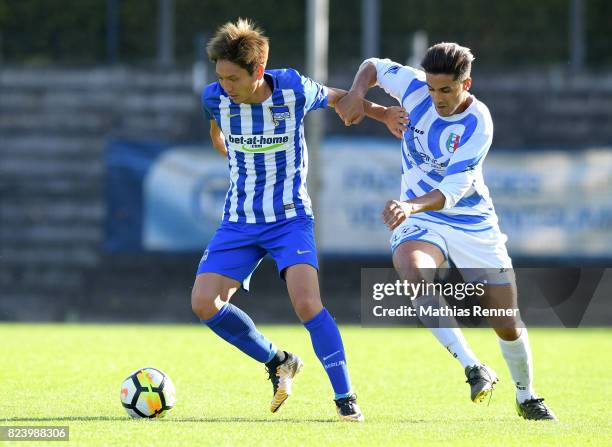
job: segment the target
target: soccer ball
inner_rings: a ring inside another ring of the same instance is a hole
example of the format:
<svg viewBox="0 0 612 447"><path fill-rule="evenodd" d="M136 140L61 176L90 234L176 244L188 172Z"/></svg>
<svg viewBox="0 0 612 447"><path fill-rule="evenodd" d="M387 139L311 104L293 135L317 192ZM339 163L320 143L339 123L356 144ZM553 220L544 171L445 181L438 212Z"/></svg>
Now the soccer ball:
<svg viewBox="0 0 612 447"><path fill-rule="evenodd" d="M162 418L175 404L175 389L174 385L168 376L160 370L148 367L140 369L129 375L124 381L121 387L120 399L122 404L129 416L133 418Z"/></svg>

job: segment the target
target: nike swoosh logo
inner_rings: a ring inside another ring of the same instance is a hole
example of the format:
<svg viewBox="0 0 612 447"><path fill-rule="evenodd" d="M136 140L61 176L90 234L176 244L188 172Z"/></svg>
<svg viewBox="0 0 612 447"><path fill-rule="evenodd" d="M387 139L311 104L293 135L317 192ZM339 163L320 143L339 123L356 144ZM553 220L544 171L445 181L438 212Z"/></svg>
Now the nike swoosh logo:
<svg viewBox="0 0 612 447"><path fill-rule="evenodd" d="M335 355L341 352L340 351L340 350L337 351L327 356L323 357L323 361L325 361Z"/></svg>
<svg viewBox="0 0 612 447"><path fill-rule="evenodd" d="M312 251L310 250L305 250L303 251L298 249L296 252L298 255L309 253Z"/></svg>
<svg viewBox="0 0 612 447"><path fill-rule="evenodd" d="M242 150L248 152L254 153L263 152L275 149L284 145L284 143L277 143L279 144L274 144L272 145L254 149L246 147L243 143L242 147Z"/></svg>
<svg viewBox="0 0 612 447"><path fill-rule="evenodd" d="M240 116L240 113L236 113L238 114L227 114L227 117L231 118L235 117Z"/></svg>

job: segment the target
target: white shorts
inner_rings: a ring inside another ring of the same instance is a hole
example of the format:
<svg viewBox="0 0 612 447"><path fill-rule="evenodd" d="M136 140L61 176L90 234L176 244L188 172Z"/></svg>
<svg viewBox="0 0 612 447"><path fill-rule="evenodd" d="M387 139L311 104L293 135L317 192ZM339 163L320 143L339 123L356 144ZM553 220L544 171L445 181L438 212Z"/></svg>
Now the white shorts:
<svg viewBox="0 0 612 447"><path fill-rule="evenodd" d="M430 243L438 247L442 252L447 260L459 269L468 269L471 273L470 277L475 273L475 269L497 269L502 275L493 282L500 284L506 284L510 282L510 278L504 279L503 277L515 276L511 271L506 275L506 269L512 269L512 262L507 252L506 245L507 237L496 224L492 228L480 231L466 231L444 224L419 219L417 215L406 220L395 229L390 240L393 253L400 244L409 240L416 240Z"/></svg>

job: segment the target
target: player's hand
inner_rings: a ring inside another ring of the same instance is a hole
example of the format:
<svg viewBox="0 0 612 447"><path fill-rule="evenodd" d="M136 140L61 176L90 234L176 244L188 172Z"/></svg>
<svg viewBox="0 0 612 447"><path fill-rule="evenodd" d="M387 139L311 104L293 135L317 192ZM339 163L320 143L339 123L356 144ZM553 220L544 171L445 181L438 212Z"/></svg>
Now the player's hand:
<svg viewBox="0 0 612 447"><path fill-rule="evenodd" d="M339 100L335 105L335 109L338 114L346 126L360 123L364 119L365 115L363 100L355 91L349 91L346 95Z"/></svg>
<svg viewBox="0 0 612 447"><path fill-rule="evenodd" d="M407 111L402 107L398 106L393 106L391 107L387 107L384 113L384 122L390 132L398 139L402 139L404 133L407 129L407 125L409 122L409 115Z"/></svg>
<svg viewBox="0 0 612 447"><path fill-rule="evenodd" d="M412 207L410 203L398 201L399 200L391 200L386 203L382 214L383 222L388 226L389 230L393 230L409 217L410 217L412 211Z"/></svg>

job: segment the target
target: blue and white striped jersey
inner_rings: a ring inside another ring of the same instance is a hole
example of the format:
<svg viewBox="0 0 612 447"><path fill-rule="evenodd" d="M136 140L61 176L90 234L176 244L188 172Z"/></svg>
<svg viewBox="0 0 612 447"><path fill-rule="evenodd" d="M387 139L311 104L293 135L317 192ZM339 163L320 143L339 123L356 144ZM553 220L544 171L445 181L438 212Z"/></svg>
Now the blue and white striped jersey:
<svg viewBox="0 0 612 447"><path fill-rule="evenodd" d="M437 112L428 91L424 72L389 60L372 58L365 61L375 65L377 72L377 84L399 101L409 114L410 121L402 143L402 176L400 201L422 196L433 189L439 189L446 198L445 206L442 210L419 213L409 218L442 223L466 231L482 231L496 225L497 219L488 189L484 182L482 168L484 159L492 143L493 125L488 108L474 97L472 102L464 112L447 117L441 117Z"/></svg>
<svg viewBox="0 0 612 447"><path fill-rule="evenodd" d="M265 72L273 87L272 95L261 104L235 104L217 81L205 87L202 96L203 107L208 119L214 119L224 134L228 155L230 178L230 186L226 196L223 217L224 221L244 223L261 223L276 222L297 216L313 216L311 204L306 187L308 160L303 121L304 117L309 111L328 106L328 89L291 69L278 69Z"/></svg>

